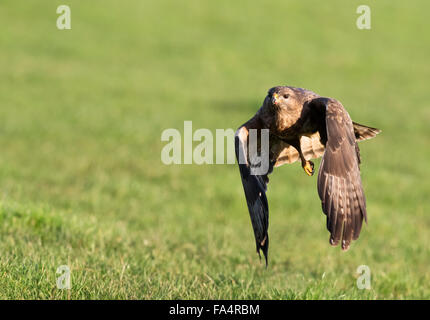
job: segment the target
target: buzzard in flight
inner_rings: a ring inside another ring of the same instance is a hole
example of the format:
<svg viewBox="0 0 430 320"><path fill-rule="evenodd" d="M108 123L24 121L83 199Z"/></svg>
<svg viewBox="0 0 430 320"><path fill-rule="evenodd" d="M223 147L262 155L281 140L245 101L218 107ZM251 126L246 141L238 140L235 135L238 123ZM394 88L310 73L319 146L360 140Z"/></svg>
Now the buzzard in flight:
<svg viewBox="0 0 430 320"><path fill-rule="evenodd" d="M288 86L279 86L270 89L262 105L255 115L237 130L235 136L235 146L242 182L255 236L257 252L263 251L267 263L269 239L268 234L268 204L266 195L268 176L275 167L300 160L304 170L310 177L314 172L314 164L310 159L322 157L317 182L318 193L322 203L322 209L327 218L327 228L330 233L330 244L336 246L341 241L342 250L348 250L351 242L357 239L361 230L363 217L367 223L366 202L360 175L360 156L357 142L375 137L381 130L354 123L340 102L331 98L322 97L312 91ZM263 173L254 174L252 169L259 166L256 160L259 152L260 158L267 157L268 169ZM257 136L256 146L251 149L251 141L252 136ZM267 147L268 153L264 155L262 146L265 141L269 142ZM262 131L268 132L268 139L262 139ZM252 130L257 135L252 135Z"/></svg>

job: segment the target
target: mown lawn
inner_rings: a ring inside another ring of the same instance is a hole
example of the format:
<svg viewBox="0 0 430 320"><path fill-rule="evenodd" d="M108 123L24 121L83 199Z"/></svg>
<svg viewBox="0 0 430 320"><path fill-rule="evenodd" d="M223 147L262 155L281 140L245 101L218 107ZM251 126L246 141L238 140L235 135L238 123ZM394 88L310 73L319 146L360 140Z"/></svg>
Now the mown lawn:
<svg viewBox="0 0 430 320"><path fill-rule="evenodd" d="M430 177L429 36L429 1L367 0L372 10L372 30L358 30L356 9L363 1L246 1L154 1L2 0L0 10L0 298L5 299L331 299L430 299ZM161 132L169 127L183 131L183 121L192 120L194 129L236 128L253 115L270 87L281 84L300 86L341 100L355 121L383 129L381 136L361 144L362 174L367 197L369 223L347 253L330 246L316 187L316 177L306 177L298 163L277 169L269 185L271 247L269 268L259 262L239 175L236 165L164 165L161 161ZM68 3L72 11L72 30L59 31L56 27L56 7ZM356 285L357 266L368 265L371 271L371 290L359 290ZM56 289L57 267L67 264L71 270L71 290Z"/></svg>

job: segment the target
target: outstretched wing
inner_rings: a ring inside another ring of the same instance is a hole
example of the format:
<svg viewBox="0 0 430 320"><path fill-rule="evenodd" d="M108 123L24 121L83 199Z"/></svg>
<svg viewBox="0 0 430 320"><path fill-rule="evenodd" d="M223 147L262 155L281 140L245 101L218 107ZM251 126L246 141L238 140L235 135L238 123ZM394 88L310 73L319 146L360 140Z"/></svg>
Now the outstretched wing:
<svg viewBox="0 0 430 320"><path fill-rule="evenodd" d="M348 250L351 240L356 240L360 234L363 218L367 221L366 204L365 197L361 181L359 165L359 151L353 126L350 116L340 103L334 99L316 98L310 104L311 108L318 113L321 120L320 132L321 138L326 148L321 163L318 176L318 191L322 204L323 211L327 216L327 229L331 232L330 243L336 246L342 238L342 250Z"/></svg>
<svg viewBox="0 0 430 320"><path fill-rule="evenodd" d="M256 250L259 255L262 249L266 262L266 267L268 262L268 253L269 239L267 229L268 231L269 215L268 204L266 196L267 183L268 181L267 176L274 166L271 166L270 171L265 175L251 175L251 167L254 163L248 152L248 144L249 130L253 129L257 129L257 136L260 137L260 132L263 127L261 120L256 116L250 120L238 129L235 135L235 143L236 155L238 162L243 186L256 242Z"/></svg>

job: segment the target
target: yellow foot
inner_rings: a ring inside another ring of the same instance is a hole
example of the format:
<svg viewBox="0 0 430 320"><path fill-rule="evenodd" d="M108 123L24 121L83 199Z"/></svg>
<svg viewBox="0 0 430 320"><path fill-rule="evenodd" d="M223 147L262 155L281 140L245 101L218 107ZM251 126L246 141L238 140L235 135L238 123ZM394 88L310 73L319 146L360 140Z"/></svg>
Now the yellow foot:
<svg viewBox="0 0 430 320"><path fill-rule="evenodd" d="M314 165L312 161L306 161L306 162L303 166L304 171L310 176L312 176L314 173Z"/></svg>

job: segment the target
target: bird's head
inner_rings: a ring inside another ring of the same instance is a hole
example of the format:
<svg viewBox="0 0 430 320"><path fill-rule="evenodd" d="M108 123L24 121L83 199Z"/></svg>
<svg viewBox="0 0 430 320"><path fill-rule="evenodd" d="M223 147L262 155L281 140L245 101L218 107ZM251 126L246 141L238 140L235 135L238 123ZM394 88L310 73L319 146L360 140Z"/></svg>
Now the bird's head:
<svg viewBox="0 0 430 320"><path fill-rule="evenodd" d="M268 106L273 108L276 110L283 110L287 111L289 110L293 110L297 104L297 99L294 89L286 86L277 86L279 87L274 87L269 90L266 98L265 102Z"/></svg>

